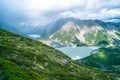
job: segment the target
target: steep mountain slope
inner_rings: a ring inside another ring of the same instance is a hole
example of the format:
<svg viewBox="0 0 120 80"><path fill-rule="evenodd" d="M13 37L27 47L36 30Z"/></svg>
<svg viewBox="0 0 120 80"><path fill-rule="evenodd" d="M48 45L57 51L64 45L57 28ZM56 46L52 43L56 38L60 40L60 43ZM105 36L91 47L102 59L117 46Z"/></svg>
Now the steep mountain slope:
<svg viewBox="0 0 120 80"><path fill-rule="evenodd" d="M68 23L62 26L59 30L49 37L49 38L54 40L57 41L61 42L65 44L69 43L67 44L72 43L76 43L78 40L79 42L79 40L76 35L78 33L79 33L80 28L76 26L74 26L74 24L70 22L68 22Z"/></svg>
<svg viewBox="0 0 120 80"><path fill-rule="evenodd" d="M71 59L62 53L52 48L45 45L40 42L29 39L7 31L0 29L0 79L3 80L99 80L115 80L115 77L114 79L106 74L102 72L98 71L88 68L81 66L76 62L71 60Z"/></svg>
<svg viewBox="0 0 120 80"><path fill-rule="evenodd" d="M111 47L107 48L101 48L96 54L92 54L92 55L82 59L83 60L77 60L85 64L86 65L96 68L98 68L98 69L112 73L118 73L120 76L120 47Z"/></svg>
<svg viewBox="0 0 120 80"><path fill-rule="evenodd" d="M63 19L59 19L63 22L58 23L59 21L59 20L55 22L57 22L55 26L52 26L52 30L55 30L52 34L50 30L50 34L49 34L47 39L54 42L54 41L57 42L70 45L72 44L73 45L80 45L84 44L89 45L114 45L112 44L117 45L115 44L119 45L120 43L120 35L119 37L120 33L120 25L113 23L106 23L99 20L82 20L71 18L67 18Z"/></svg>

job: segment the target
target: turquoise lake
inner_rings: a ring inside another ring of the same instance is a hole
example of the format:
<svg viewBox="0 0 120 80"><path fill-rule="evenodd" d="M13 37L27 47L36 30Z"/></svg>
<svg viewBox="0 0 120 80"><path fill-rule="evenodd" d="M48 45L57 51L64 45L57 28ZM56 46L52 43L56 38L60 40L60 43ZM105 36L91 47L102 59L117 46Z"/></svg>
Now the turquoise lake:
<svg viewBox="0 0 120 80"><path fill-rule="evenodd" d="M68 47L56 48L57 49L62 52L68 56L72 59L75 60L83 58L89 56L92 51L97 49L101 47L95 46L84 46L82 47Z"/></svg>

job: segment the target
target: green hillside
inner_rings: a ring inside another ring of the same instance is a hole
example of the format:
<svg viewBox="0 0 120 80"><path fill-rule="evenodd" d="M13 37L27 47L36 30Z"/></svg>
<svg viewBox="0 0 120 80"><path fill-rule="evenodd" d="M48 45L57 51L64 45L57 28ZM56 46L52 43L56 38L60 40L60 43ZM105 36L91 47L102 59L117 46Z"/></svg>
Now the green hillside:
<svg viewBox="0 0 120 80"><path fill-rule="evenodd" d="M106 74L102 72L84 67L79 65L77 62L73 61L68 57L59 51L56 50L50 47L45 45L38 41L32 40L10 32L0 29L0 80L117 80Z"/></svg>
<svg viewBox="0 0 120 80"><path fill-rule="evenodd" d="M120 75L120 47L111 47L107 48L101 48L97 53L87 57L81 60L79 60L85 64L85 65L100 69L101 70L112 73L116 73Z"/></svg>

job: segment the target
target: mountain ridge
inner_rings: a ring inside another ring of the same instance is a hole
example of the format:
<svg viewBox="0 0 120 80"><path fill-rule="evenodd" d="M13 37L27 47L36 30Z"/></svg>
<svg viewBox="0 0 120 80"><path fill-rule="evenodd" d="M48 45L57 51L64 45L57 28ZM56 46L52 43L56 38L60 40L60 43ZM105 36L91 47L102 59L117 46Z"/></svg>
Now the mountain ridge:
<svg viewBox="0 0 120 80"><path fill-rule="evenodd" d="M116 34L120 34L119 29L120 31L120 25L115 24L113 23L103 22L99 20L82 20L71 18L66 18L64 19L59 19L61 20L65 22L65 23L61 25L61 27L56 25L53 27L59 27L59 29L55 30L57 31L50 34L52 35L48 35L47 39L50 40L61 43L65 44L66 42L69 46L70 44L79 45L83 45L81 44L90 45L101 45L100 43L104 44L102 45L114 45L118 44L119 46L120 42L120 36ZM76 32L76 29L75 28L79 28ZM74 41L75 41L77 40L77 41L75 44ZM66 38L69 36L70 36L70 38ZM74 38L74 39L72 38L73 36ZM69 41L70 39L71 41L71 42ZM71 31L72 29L72 33ZM105 41L105 44L104 43Z"/></svg>
<svg viewBox="0 0 120 80"><path fill-rule="evenodd" d="M67 18L61 18L57 20L51 22L43 26L31 28L27 28L29 26L24 27L28 29L24 33L20 32L19 31L20 28L18 29L15 28L15 31L13 26L9 27L7 25L2 27L2 28L7 27L4 29L11 30L11 28L13 28L12 32L18 33L23 35L29 38L39 40L41 41L42 40L43 42L50 41L51 43L46 42L48 43L46 44L51 44L57 43L62 46L61 44L70 46L72 45L70 44L79 46L82 45L94 45L92 46L100 45L98 46L105 45L109 45L107 46L115 45L119 45L120 43L120 25L119 23L105 22L98 20L82 20L75 18L69 17ZM76 28L80 27L79 28L76 33L76 31L75 26ZM67 30L69 26L69 28L70 29L71 27L71 30ZM66 34L65 30L69 31ZM61 33L63 33L66 35L62 36L63 34ZM62 28L63 26L67 28ZM69 36L69 37L67 40L67 36ZM74 37L75 39L71 38ZM72 27L71 25L72 23ZM70 31L72 30L72 32ZM37 38L36 36L37 34ZM22 29L21 30L22 32ZM72 41L69 41L70 40ZM68 44L65 44L66 43Z"/></svg>

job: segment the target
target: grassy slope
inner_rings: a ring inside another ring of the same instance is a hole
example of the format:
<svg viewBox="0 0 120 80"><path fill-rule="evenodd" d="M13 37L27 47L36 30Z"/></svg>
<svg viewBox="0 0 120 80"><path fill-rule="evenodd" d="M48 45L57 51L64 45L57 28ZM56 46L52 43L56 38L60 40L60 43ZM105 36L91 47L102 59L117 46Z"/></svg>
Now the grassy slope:
<svg viewBox="0 0 120 80"><path fill-rule="evenodd" d="M83 63L89 66L90 66L101 69L103 70L112 72L120 74L120 47L112 47L108 48L101 48L97 53L87 57L83 59L82 60Z"/></svg>
<svg viewBox="0 0 120 80"><path fill-rule="evenodd" d="M100 80L113 80L112 77L111 77L106 74L102 73L102 72L86 68L81 66L77 63L73 61L68 57L62 53L52 48L45 45L40 42L36 41L20 36L16 34L11 33L7 31L0 29L0 80L2 79L3 80L95 80L99 79Z"/></svg>

